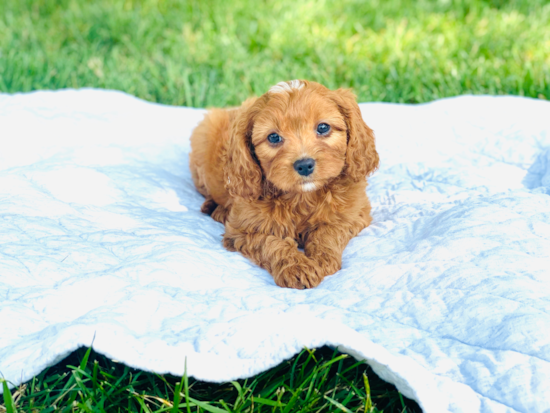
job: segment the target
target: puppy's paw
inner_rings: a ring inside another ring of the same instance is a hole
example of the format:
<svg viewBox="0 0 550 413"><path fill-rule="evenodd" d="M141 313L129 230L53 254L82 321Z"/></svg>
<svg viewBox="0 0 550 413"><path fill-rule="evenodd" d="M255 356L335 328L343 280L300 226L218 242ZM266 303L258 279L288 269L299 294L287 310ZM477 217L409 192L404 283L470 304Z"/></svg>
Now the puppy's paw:
<svg viewBox="0 0 550 413"><path fill-rule="evenodd" d="M229 209L228 209L221 205L217 205L215 209L211 214L211 216L214 220L223 224L225 224L226 221L229 214Z"/></svg>
<svg viewBox="0 0 550 413"><path fill-rule="evenodd" d="M317 264L303 255L303 259L297 260L297 262L291 265L285 266L278 274L274 274L274 279L277 285L282 287L298 289L313 288L319 285L324 278L320 268L316 265Z"/></svg>
<svg viewBox="0 0 550 413"><path fill-rule="evenodd" d="M235 242L234 238L227 237L224 233L224 237L222 241L223 245L225 249L231 252L236 252L237 250L235 246Z"/></svg>
<svg viewBox="0 0 550 413"><path fill-rule="evenodd" d="M207 198L201 207L201 212L208 215L211 215L218 206L218 204L211 198Z"/></svg>
<svg viewBox="0 0 550 413"><path fill-rule="evenodd" d="M305 250L306 256L315 262L320 268L324 276L332 275L341 269L341 257L337 257L329 253L324 252L320 249L316 248L312 248L308 246Z"/></svg>

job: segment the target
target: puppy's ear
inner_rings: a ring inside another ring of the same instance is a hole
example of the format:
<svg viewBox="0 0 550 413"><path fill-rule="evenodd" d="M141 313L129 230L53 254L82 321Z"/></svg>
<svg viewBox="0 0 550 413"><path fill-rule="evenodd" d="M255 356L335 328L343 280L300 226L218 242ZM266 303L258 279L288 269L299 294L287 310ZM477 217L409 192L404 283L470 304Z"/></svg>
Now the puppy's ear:
<svg viewBox="0 0 550 413"><path fill-rule="evenodd" d="M347 132L348 142L346 156L346 174L351 177L354 182L358 182L364 179L378 168L379 162L379 157L375 147L375 140L374 133L364 122L354 94L350 90L344 89L339 89L332 92L333 99L345 119L347 127Z"/></svg>
<svg viewBox="0 0 550 413"><path fill-rule="evenodd" d="M254 153L254 149L251 141L251 137L254 124L254 119L261 109L261 103L260 99L252 99L244 102L232 124L226 155L224 170L225 187L232 196L240 197L249 200L257 200L261 193L262 175L262 171Z"/></svg>

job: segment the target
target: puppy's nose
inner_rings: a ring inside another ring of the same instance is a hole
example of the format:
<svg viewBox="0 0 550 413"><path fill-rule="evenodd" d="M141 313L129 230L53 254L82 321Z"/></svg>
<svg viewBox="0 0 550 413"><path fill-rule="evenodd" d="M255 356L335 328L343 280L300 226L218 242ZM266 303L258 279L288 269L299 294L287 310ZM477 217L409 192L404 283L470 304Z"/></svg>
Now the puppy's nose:
<svg viewBox="0 0 550 413"><path fill-rule="evenodd" d="M294 168L298 173L299 174L303 176L307 176L313 173L315 165L315 160L311 158L304 158L306 159L301 159L295 162L293 166L294 166Z"/></svg>

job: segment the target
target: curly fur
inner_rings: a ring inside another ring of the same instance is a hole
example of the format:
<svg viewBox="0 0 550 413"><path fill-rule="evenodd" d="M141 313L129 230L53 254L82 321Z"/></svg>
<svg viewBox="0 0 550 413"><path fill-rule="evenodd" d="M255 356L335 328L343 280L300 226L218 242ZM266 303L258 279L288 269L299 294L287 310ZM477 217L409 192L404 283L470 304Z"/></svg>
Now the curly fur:
<svg viewBox="0 0 550 413"><path fill-rule="evenodd" d="M371 223L370 203L366 195L366 177L378 167L379 161L373 131L364 123L353 93L344 89L332 91L317 83L297 80L276 85L261 97L248 99L238 109L211 109L192 134L190 164L194 182L198 190L206 199L200 210L225 225L223 244L229 251L238 251L270 272L278 286L296 288L309 288L317 286L325 276L333 274L341 268L342 252L350 240ZM315 159L315 169L311 176L301 176L293 168L294 162L305 157ZM275 132L285 139L280 145L269 144L266 136ZM316 133L318 123L328 123L332 128L324 137Z"/></svg>

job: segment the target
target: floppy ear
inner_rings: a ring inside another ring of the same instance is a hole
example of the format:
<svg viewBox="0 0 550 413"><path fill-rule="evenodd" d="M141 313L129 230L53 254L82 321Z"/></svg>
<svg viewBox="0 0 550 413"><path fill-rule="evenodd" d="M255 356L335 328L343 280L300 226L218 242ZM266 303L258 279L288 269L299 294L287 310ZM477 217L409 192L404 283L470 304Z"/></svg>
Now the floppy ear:
<svg viewBox="0 0 550 413"><path fill-rule="evenodd" d="M346 156L346 174L351 177L354 182L366 179L366 177L377 169L379 164L379 157L375 147L375 140L374 133L364 122L354 94L350 90L344 89L338 89L333 92L333 99L344 117L347 127L347 136L348 140Z"/></svg>
<svg viewBox="0 0 550 413"><path fill-rule="evenodd" d="M226 155L224 169L224 173L225 187L231 196L240 197L249 200L257 200L261 193L262 175L262 171L258 162L254 154L254 149L251 141L251 137L254 124L254 118L260 112L259 98L252 101L248 101L244 102L232 124Z"/></svg>

